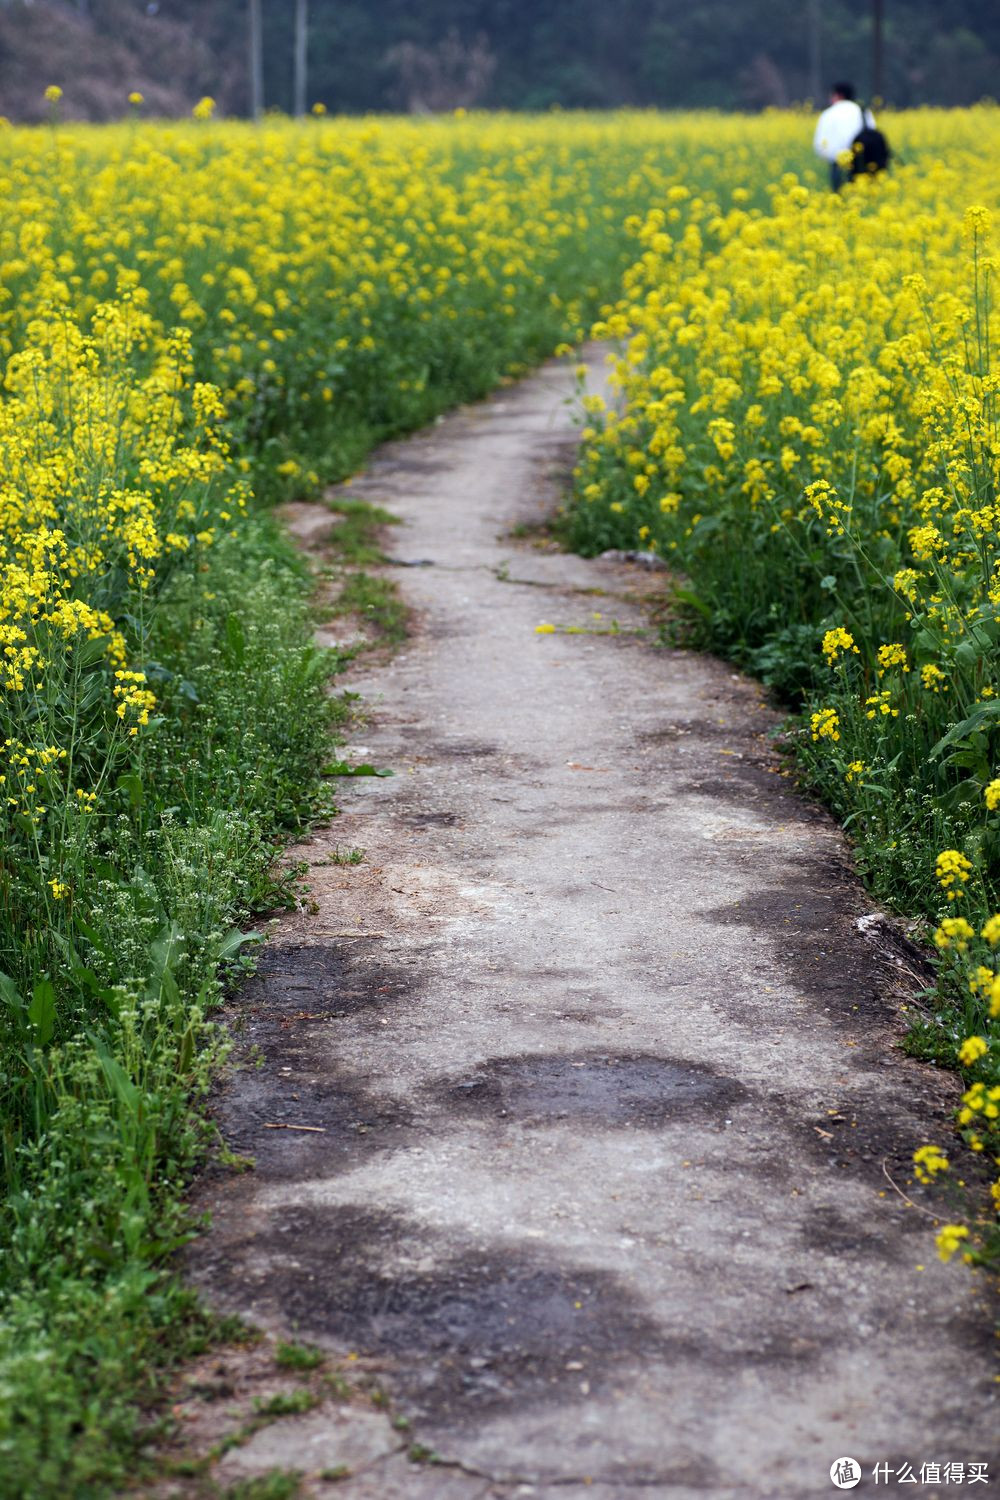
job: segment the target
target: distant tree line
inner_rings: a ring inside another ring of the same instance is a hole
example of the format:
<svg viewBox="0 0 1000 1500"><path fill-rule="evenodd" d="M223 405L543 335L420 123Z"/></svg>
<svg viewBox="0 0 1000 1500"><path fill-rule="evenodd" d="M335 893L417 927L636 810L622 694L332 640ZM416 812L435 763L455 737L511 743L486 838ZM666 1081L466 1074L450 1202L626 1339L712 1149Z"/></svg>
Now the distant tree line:
<svg viewBox="0 0 1000 1500"><path fill-rule="evenodd" d="M633 107L755 109L816 98L830 77L852 77L864 93L871 89L872 5L866 0L630 0L460 0L308 0L307 95L333 111L429 111L476 106L520 109ZM41 19L53 43L60 28L75 28L80 36L69 50L80 74L89 64L80 51L85 34L95 39L93 67L101 67L102 39L113 41L120 67L123 47L135 58L130 86L147 77L162 111L183 109L192 93L212 91L227 114L250 112L246 0L0 0L0 113L21 114L16 95L28 82L19 46ZM1000 93L1000 4L993 0L884 0L884 95L893 105L961 105ZM264 107L292 110L295 0L261 0ZM59 79L70 107L74 106L72 81ZM96 104L77 104L78 113L101 114Z"/></svg>

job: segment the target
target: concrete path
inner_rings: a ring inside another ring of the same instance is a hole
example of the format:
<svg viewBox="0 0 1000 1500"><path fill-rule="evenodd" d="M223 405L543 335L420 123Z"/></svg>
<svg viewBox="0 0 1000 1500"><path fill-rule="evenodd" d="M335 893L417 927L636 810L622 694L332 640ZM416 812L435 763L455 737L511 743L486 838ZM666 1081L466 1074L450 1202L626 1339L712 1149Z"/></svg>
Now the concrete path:
<svg viewBox="0 0 1000 1500"><path fill-rule="evenodd" d="M565 371L554 367L381 453L351 490L402 517L388 544L398 560L434 565L397 569L415 631L398 655L356 682L371 712L353 753L395 771L394 778L344 783L343 816L305 846L317 912L284 919L242 1004L249 1016L238 1046L260 1048L264 1063L233 1078L218 1108L230 1146L257 1158L256 1171L204 1186L216 1227L191 1251L192 1274L220 1306L329 1349L378 1377L407 1433L377 1412L312 1413L257 1436L265 1457L311 1470L351 1467L334 1492L351 1500L655 1496L748 1500L831 1495L830 1464L846 1454L865 1466L859 1492L952 1495L952 1486L872 1481L873 1465L990 1462L993 1479L972 1494L1000 1493L993 1354L986 1284L935 1257L927 1197L907 1183L913 1147L946 1138L955 1082L900 1053L909 976L899 954L853 925L872 906L852 876L840 834L781 779L766 734L775 721L755 686L712 659L654 647L630 592L650 579L633 565L586 562L510 538L553 510L574 449ZM336 846L367 850L356 869L329 863ZM581 634L536 633L539 623L584 627ZM233 1457L233 1475L252 1471L253 1452Z"/></svg>

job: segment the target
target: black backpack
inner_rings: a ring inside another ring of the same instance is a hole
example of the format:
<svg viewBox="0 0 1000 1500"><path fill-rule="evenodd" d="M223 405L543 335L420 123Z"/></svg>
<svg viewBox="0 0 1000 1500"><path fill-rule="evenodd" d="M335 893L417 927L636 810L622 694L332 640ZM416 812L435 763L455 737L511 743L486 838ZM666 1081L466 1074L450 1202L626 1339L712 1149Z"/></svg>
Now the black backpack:
<svg viewBox="0 0 1000 1500"><path fill-rule="evenodd" d="M849 174L852 179L865 175L870 175L886 169L892 154L884 133L875 127L867 124L866 112L862 107L862 126L852 142L852 163Z"/></svg>

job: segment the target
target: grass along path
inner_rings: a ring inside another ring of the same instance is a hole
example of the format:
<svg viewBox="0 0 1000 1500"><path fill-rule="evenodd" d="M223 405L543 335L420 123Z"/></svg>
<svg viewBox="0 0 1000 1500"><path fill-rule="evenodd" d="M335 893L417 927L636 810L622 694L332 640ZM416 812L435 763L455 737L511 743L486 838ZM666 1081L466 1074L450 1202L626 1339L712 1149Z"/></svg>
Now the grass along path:
<svg viewBox="0 0 1000 1500"><path fill-rule="evenodd" d="M384 1390L382 1425L325 1404L271 1425L212 1467L213 1484L303 1470L302 1493L325 1494L323 1474L348 1463L337 1493L354 1499L507 1496L529 1481L541 1498L617 1493L633 1484L721 1500L819 1493L833 1459L994 1462L995 1385L983 1281L937 1262L930 1230L940 1202L908 1181L914 1142L948 1138L955 1081L901 1053L907 980L854 924L870 908L831 820L798 798L773 766L766 736L774 721L756 686L710 658L652 647L626 566L549 553L510 540L551 511L573 447L563 370L553 368L380 454L350 492L399 516L392 553L432 565L398 571L413 634L393 659L374 662L351 682L375 711L355 752L396 775L352 782L341 820L303 845L317 910L284 918L247 993L240 1049L260 1051L263 1066L234 1076L219 1105L231 1149L256 1157L255 1171L202 1186L215 1228L189 1251L190 1278L219 1308L316 1345ZM345 846L367 851L362 865L343 867Z"/></svg>

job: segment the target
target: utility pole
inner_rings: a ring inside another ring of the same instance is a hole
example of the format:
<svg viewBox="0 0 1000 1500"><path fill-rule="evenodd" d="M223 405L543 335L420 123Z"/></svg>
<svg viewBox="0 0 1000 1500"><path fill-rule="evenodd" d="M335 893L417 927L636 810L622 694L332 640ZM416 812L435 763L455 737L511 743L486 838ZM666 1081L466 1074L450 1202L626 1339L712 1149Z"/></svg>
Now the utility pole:
<svg viewBox="0 0 1000 1500"><path fill-rule="evenodd" d="M820 0L807 0L808 53L809 63L809 90L812 102L816 106L820 106L823 96L821 52Z"/></svg>
<svg viewBox="0 0 1000 1500"><path fill-rule="evenodd" d="M297 116L303 116L306 112L307 84L308 10L308 0L295 0L294 45L293 102L293 113Z"/></svg>
<svg viewBox="0 0 1000 1500"><path fill-rule="evenodd" d="M248 19L249 77L250 111L252 118L258 119L262 113L264 104L261 0L248 0Z"/></svg>
<svg viewBox="0 0 1000 1500"><path fill-rule="evenodd" d="M871 97L881 103L884 98L884 57L883 40L884 0L873 0L872 71L872 82Z"/></svg>

